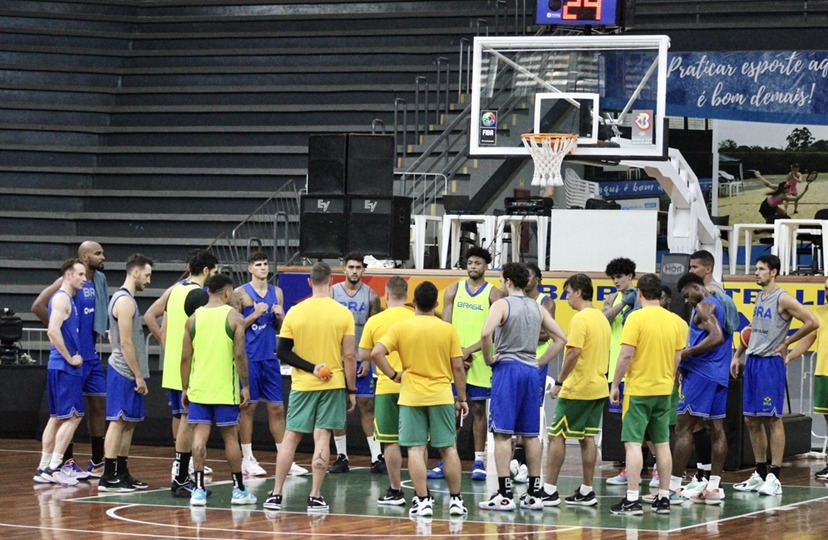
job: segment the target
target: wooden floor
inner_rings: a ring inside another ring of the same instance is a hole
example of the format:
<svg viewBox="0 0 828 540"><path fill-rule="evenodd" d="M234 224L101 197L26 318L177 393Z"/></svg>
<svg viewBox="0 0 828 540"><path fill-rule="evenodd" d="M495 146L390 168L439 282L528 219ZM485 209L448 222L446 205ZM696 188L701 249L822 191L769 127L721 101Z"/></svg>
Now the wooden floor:
<svg viewBox="0 0 828 540"><path fill-rule="evenodd" d="M98 494L95 481L68 487L32 483L32 475L39 459L39 441L0 439L0 466L4 472L0 492L0 533L2 540L38 538L59 540L140 538L375 538L390 539L417 536L500 539L657 538L677 534L708 538L823 538L828 527L828 488L812 474L825 465L821 461L802 459L783 467L784 494L775 498L735 492L729 484L743 480L749 472L725 473L727 500L723 507L686 504L673 508L670 516L658 516L646 510L643 517L613 517L607 508L624 494L624 486L608 486L602 481L595 482L600 502L596 508L566 508L498 513L475 508L497 485L492 474L487 482L471 482L466 472L462 489L471 514L463 519L444 519L445 482L432 480L430 487L437 501L434 520L409 520L406 508L378 507L373 501L387 489L387 478L369 474L366 457L352 457L352 472L327 478L323 491L332 508L328 515L308 515L304 510L310 479L290 478L285 488L286 509L281 512L264 512L261 505L273 478L248 481L249 488L260 498L256 506L229 508L229 473L220 450L210 450L208 463L215 469L211 486L213 492L206 508L191 509L187 499L172 499L169 492L170 448L135 447L129 461L133 475L151 484L148 492L120 495ZM566 495L579 484L580 463L577 447L570 447L559 490ZM275 453L257 452L258 459L272 473ZM76 444L77 462L87 462L89 445ZM606 478L618 472L608 464L600 466L599 476ZM308 464L309 456L297 456L299 464ZM407 499L412 495L409 482L404 483Z"/></svg>

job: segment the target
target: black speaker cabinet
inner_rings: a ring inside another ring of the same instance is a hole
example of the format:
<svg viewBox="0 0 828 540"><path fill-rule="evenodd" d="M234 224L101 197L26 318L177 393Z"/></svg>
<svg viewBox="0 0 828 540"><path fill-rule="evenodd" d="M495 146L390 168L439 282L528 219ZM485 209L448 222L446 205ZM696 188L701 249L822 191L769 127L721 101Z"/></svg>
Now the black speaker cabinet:
<svg viewBox="0 0 828 540"><path fill-rule="evenodd" d="M389 197L393 195L394 161L394 137L390 135L375 135L349 134L348 139L347 180L347 194L374 197Z"/></svg>
<svg viewBox="0 0 828 540"><path fill-rule="evenodd" d="M308 194L345 194L348 150L347 135L343 134L326 134L309 136L308 155Z"/></svg>
<svg viewBox="0 0 828 540"><path fill-rule="evenodd" d="M301 196L300 239L300 250L302 255L306 257L325 258L337 258L344 255L347 226L347 200L345 195L338 194L324 195L315 195L310 194Z"/></svg>
<svg viewBox="0 0 828 540"><path fill-rule="evenodd" d="M350 206L350 217L348 221L348 251L355 250L379 259L407 260L409 258L411 207L412 199L405 197L371 197L349 196Z"/></svg>
<svg viewBox="0 0 828 540"><path fill-rule="evenodd" d="M689 305L685 303L677 288L678 280L685 274L689 272L690 258L690 254L674 253L666 254L662 257L660 277L663 285L669 287L672 291L672 298L671 311L682 317L685 321L689 320L690 312Z"/></svg>

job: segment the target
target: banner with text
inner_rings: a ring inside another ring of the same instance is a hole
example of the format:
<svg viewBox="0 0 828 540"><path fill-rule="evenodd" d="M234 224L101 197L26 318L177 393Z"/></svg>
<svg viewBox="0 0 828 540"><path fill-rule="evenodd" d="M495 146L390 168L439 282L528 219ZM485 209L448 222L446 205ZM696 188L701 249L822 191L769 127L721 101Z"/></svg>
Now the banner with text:
<svg viewBox="0 0 828 540"><path fill-rule="evenodd" d="M809 124L828 125L828 51L745 51L739 52L697 52L671 53L668 58L667 115L792 124Z"/></svg>

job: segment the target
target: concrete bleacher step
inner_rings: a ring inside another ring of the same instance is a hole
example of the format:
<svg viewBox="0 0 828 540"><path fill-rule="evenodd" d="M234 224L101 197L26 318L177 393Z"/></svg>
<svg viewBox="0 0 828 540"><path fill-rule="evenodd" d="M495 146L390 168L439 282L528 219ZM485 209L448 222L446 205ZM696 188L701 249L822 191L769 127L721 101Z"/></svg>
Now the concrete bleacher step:
<svg viewBox="0 0 828 540"><path fill-rule="evenodd" d="M164 170L149 168L114 169L101 170L93 168L62 169L57 167L47 168L22 167L16 168L4 167L0 163L0 186L7 187L28 186L46 188L63 188L68 185L89 188L136 189L149 191L176 188L183 190L225 190L231 185L235 191L258 191L268 189L279 189L287 180L296 180L299 187L304 186L305 170L290 169L249 170L180 169Z"/></svg>

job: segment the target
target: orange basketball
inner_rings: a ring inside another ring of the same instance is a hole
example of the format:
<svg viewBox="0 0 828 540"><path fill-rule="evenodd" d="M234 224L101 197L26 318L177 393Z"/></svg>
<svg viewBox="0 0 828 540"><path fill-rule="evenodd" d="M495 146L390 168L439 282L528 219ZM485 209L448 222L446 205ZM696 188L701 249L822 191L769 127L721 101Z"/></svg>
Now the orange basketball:
<svg viewBox="0 0 828 540"><path fill-rule="evenodd" d="M750 325L743 328L740 333L740 337L741 345L746 348L749 343L752 331L752 327Z"/></svg>
<svg viewBox="0 0 828 540"><path fill-rule="evenodd" d="M331 369L326 366L324 366L319 369L319 376L324 379L326 379L330 378L332 374Z"/></svg>

